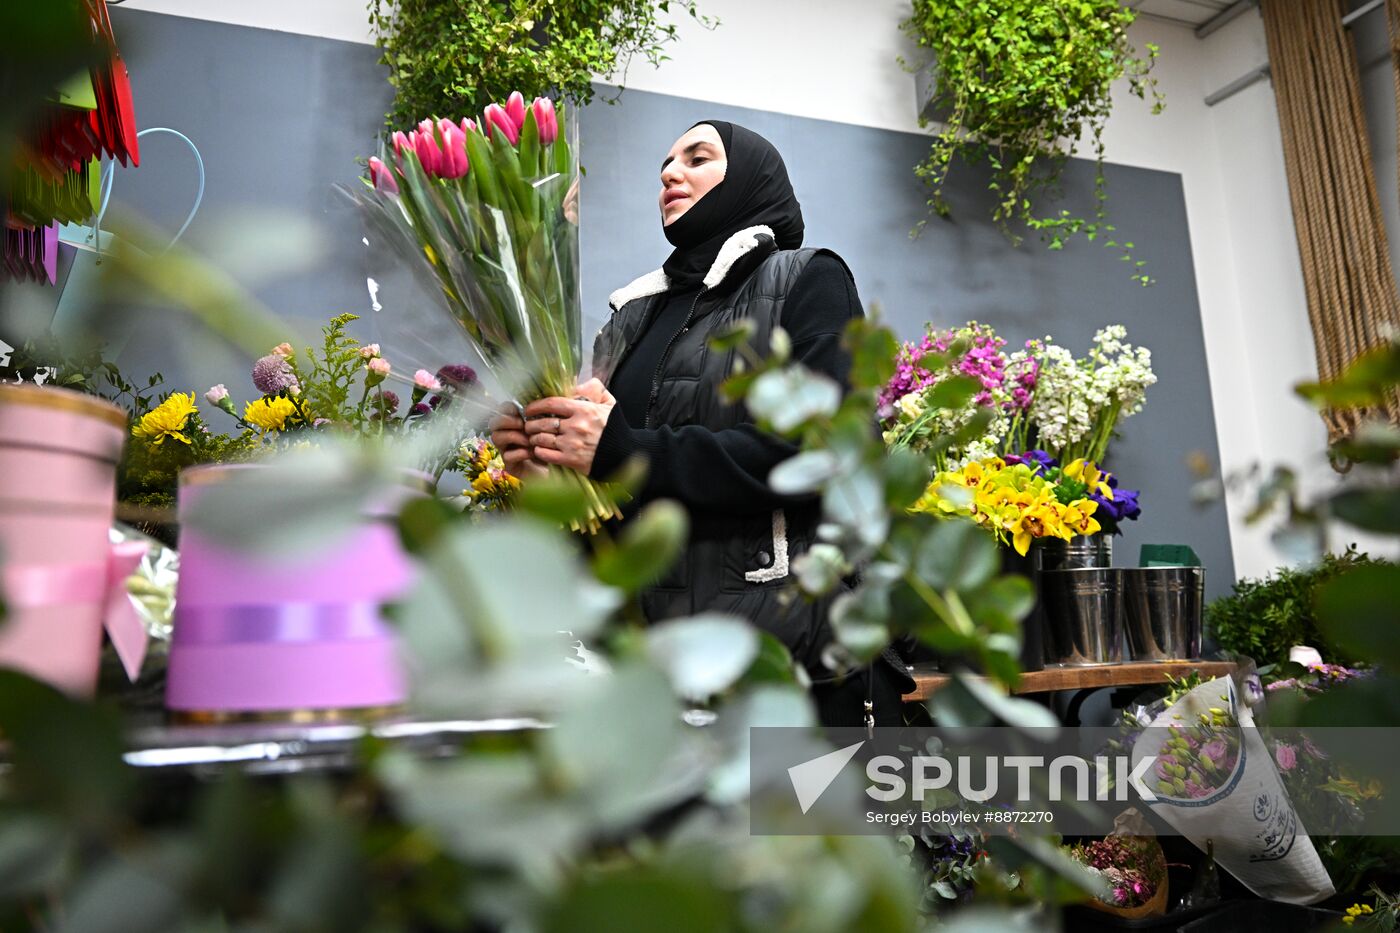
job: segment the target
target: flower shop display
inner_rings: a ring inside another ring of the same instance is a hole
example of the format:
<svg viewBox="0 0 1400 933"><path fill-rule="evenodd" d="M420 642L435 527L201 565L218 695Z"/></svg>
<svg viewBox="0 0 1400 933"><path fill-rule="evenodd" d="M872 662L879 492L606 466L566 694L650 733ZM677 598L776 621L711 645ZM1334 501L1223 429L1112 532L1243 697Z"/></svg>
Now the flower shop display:
<svg viewBox="0 0 1400 933"><path fill-rule="evenodd" d="M1223 677L1194 686L1159 714L1132 744L1132 762L1135 767L1144 757L1156 756L1157 801L1148 805L1155 813L1204 852L1208 840L1213 841L1215 861L1259 896L1291 904L1313 904L1334 894L1333 884L1290 798L1273 755L1255 724L1250 707L1239 700L1232 679Z"/></svg>
<svg viewBox="0 0 1400 933"><path fill-rule="evenodd" d="M935 472L946 472L972 461L1039 450L1050 459L1066 463L1079 459L1104 464L1117 423L1142 410L1147 387L1156 382L1149 350L1125 343L1126 328L1115 324L1097 331L1090 354L1081 360L1049 338L1027 341L1023 349L1007 354L1006 343L990 326L973 321L957 328L938 330L931 326L920 342L905 342L898 350L893 374L879 395L878 408L887 445L892 449L910 448L925 455ZM951 409L946 402L954 386L973 388L973 394Z"/></svg>
<svg viewBox="0 0 1400 933"><path fill-rule="evenodd" d="M313 551L283 558L236 548L188 525L182 529L180 563L165 706L185 718L204 721L246 716L299 718L380 712L402 704L407 691L396 639L383 615L382 604L402 594L414 579L394 526L384 519L396 513L405 494L386 495L384 504L350 533ZM198 466L181 473L179 503L182 525L212 485L229 481L237 472L266 469L256 464Z"/></svg>
<svg viewBox="0 0 1400 933"><path fill-rule="evenodd" d="M490 104L480 120L424 120L412 132L394 132L389 160L369 159L369 178L360 190L347 192L365 211L375 236L382 237L431 283L451 317L462 327L508 397L523 403L547 396L571 396L583 361L577 225L577 157L564 132L568 125L549 98L536 98L529 106L518 91L504 105ZM595 530L604 519L621 516L611 489L569 470L551 469L563 481L578 484L590 503L584 526Z"/></svg>
<svg viewBox="0 0 1400 933"><path fill-rule="evenodd" d="M144 545L111 544L108 534L115 508L115 475L125 436L126 413L109 403L62 388L0 384L0 472L6 490L0 501L0 552L6 560L0 570L0 592L8 613L0 630L0 666L15 667L76 695L91 694L96 684L104 627L117 648L129 677L135 679L145 651L145 633L123 585L145 551Z"/></svg>

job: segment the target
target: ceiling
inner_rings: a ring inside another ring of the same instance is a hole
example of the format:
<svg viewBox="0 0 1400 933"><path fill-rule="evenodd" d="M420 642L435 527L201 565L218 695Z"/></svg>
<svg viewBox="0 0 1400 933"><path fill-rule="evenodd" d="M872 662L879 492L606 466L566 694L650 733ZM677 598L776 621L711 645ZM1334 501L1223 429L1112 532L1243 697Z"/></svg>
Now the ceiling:
<svg viewBox="0 0 1400 933"><path fill-rule="evenodd" d="M1129 0L1128 5L1151 17L1194 27L1199 26L1231 5L1234 0Z"/></svg>

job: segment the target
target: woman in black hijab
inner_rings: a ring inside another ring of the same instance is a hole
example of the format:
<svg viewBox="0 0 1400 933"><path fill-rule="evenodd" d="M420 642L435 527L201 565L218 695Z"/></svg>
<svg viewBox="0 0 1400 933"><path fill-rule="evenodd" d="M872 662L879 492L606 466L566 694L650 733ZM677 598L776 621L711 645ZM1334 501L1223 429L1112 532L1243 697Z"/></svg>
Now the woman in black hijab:
<svg viewBox="0 0 1400 933"><path fill-rule="evenodd" d="M692 524L689 544L672 571L641 595L644 614L651 622L707 611L733 612L780 638L811 677L822 721L832 725L861 725L871 712L879 723L901 723L901 695L914 685L892 654L871 667L842 675L828 666L831 634L826 618L830 600L813 603L779 598L791 582L791 561L813 544L821 510L815 498L779 496L766 485L771 468L796 453L796 446L760 430L742 403L724 403L718 387L734 370L736 351L709 348L708 337L742 319L752 322L754 351L766 356L775 328L788 332L794 359L845 384L850 362L840 342L847 322L863 313L851 275L842 259L830 250L803 248L803 216L781 157L769 141L740 125L704 120L677 140L661 165L660 207L664 233L674 249L663 265L612 294L613 315L594 344L594 376L574 399L546 398L526 407L527 422L503 415L493 423L493 439L510 468L524 475L537 463L565 465L595 477L611 476L631 457L645 461L648 477L628 512L656 498L672 498L687 506Z"/></svg>

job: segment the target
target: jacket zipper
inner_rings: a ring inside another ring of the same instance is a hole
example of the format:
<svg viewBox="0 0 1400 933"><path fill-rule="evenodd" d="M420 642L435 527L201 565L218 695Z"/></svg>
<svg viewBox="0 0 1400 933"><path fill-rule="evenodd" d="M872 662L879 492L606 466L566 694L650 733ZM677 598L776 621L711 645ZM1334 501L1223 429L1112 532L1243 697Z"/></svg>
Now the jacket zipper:
<svg viewBox="0 0 1400 933"><path fill-rule="evenodd" d="M669 340L658 362L653 377L644 422L644 428L652 428L652 409L659 396L660 383L663 369L675 344L683 334L687 332L693 320L700 298L708 292L710 288L702 288L697 294L680 329Z"/></svg>

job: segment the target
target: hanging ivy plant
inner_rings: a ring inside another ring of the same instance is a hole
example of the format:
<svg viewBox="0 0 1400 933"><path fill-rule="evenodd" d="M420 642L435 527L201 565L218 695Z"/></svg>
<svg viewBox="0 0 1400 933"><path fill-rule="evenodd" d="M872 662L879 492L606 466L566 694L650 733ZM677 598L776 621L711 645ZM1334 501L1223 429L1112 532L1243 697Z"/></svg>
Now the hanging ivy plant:
<svg viewBox="0 0 1400 933"><path fill-rule="evenodd" d="M654 66L666 59L662 49L676 37L676 26L665 18L673 12L685 13L712 29L718 22L697 12L697 0L368 0L369 22L396 92L393 108L387 115L387 126L400 130L430 116L461 116L480 112L487 103L506 100L511 91L553 96L584 105L594 97L594 75L624 75L633 56L640 55Z"/></svg>
<svg viewBox="0 0 1400 933"><path fill-rule="evenodd" d="M915 171L930 187L929 208L944 217L950 213L943 195L955 155L967 162L985 161L993 169L989 187L997 200L992 217L1016 243L1015 222L1041 232L1052 250L1080 232L1093 241L1104 235L1106 245L1122 248L1125 261L1133 262L1134 279L1149 284L1143 261L1132 260L1133 244L1112 240L1113 227L1106 222L1102 132L1112 108L1111 88L1124 77L1132 94L1145 100L1150 96L1154 114L1163 108L1163 99L1149 73L1159 53L1157 45L1145 43L1141 56L1126 35L1138 13L1116 0L913 0L913 13L903 29L934 58L931 109L943 123L926 158ZM1091 218L1065 210L1044 214L1035 208L1040 195L1054 195L1066 161L1086 142L1096 159L1095 209Z"/></svg>

